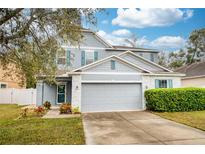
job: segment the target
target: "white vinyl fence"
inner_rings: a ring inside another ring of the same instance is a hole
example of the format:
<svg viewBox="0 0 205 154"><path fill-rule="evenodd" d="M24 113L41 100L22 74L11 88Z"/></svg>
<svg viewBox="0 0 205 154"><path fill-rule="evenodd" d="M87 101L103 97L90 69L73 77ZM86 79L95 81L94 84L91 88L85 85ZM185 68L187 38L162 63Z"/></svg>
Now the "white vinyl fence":
<svg viewBox="0 0 205 154"><path fill-rule="evenodd" d="M36 89L18 89L10 88L6 88L4 89L0 89L0 104L10 104L27 105L36 105Z"/></svg>

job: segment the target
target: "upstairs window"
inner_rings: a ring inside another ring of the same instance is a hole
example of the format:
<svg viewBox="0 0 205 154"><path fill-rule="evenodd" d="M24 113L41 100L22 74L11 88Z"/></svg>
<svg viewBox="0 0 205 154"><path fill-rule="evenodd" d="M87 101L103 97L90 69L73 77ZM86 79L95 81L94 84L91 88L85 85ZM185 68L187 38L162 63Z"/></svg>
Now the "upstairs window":
<svg viewBox="0 0 205 154"><path fill-rule="evenodd" d="M150 55L150 59L153 63L154 61L154 54L152 52Z"/></svg>
<svg viewBox="0 0 205 154"><path fill-rule="evenodd" d="M86 50L85 53L85 61L86 65L91 63L94 62L94 51L92 50Z"/></svg>
<svg viewBox="0 0 205 154"><path fill-rule="evenodd" d="M98 60L98 51L90 50L84 50L86 51L81 51L81 66L87 65L88 64L93 63L93 62Z"/></svg>
<svg viewBox="0 0 205 154"><path fill-rule="evenodd" d="M113 60L111 60L111 70L115 70L115 61Z"/></svg>
<svg viewBox="0 0 205 154"><path fill-rule="evenodd" d="M58 50L57 55L57 64L60 65L66 65L66 51L65 50L61 48L61 49Z"/></svg>

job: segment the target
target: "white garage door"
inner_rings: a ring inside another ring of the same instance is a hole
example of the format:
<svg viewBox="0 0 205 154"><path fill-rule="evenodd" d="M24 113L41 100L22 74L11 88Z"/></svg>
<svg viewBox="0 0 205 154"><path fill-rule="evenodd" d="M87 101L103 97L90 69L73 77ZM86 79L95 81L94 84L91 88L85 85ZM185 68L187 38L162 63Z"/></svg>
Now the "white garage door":
<svg viewBox="0 0 205 154"><path fill-rule="evenodd" d="M82 104L82 112L95 112L114 111L120 111L137 110L142 109L142 95L141 84L137 83L83 83L82 86L82 100L81 98Z"/></svg>

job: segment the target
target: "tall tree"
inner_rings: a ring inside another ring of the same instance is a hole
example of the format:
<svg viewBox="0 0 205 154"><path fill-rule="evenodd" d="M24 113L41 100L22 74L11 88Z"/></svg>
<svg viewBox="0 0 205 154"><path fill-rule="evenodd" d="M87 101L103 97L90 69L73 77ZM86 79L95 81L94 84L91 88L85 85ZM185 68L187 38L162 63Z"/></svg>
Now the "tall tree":
<svg viewBox="0 0 205 154"><path fill-rule="evenodd" d="M137 43L138 39L136 35L134 34L133 34L129 37L131 38L126 38L125 41L127 43L132 47L136 48L137 47Z"/></svg>
<svg viewBox="0 0 205 154"><path fill-rule="evenodd" d="M46 76L46 80L50 81L54 81L54 79L56 68L56 62L55 58L57 49L61 46L62 42L77 45L82 38L81 31L81 27L80 23L82 17L88 22L92 24L96 23L95 13L100 9L27 9L19 8L15 9L3 8L0 11L0 62L5 68L9 63L13 63L24 73L28 87L32 87L35 85L36 75L39 74L43 74Z"/></svg>
<svg viewBox="0 0 205 154"><path fill-rule="evenodd" d="M168 57L168 64L169 68L174 70L175 69L184 65L186 61L186 52L181 49L182 50L180 50L177 52L171 52Z"/></svg>
<svg viewBox="0 0 205 154"><path fill-rule="evenodd" d="M203 29L195 30L190 34L188 43L187 52L187 59L186 63L189 64L194 63L196 61L200 61L203 56L205 56L205 28L201 28Z"/></svg>
<svg viewBox="0 0 205 154"><path fill-rule="evenodd" d="M165 56L165 52L160 52L158 55L158 64L162 66L167 67L168 64L166 54Z"/></svg>

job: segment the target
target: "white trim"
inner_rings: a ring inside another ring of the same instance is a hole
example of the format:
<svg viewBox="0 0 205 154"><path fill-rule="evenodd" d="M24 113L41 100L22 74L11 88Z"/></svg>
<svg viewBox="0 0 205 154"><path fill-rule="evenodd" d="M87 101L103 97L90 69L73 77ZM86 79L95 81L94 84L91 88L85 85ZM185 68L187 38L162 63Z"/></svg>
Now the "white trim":
<svg viewBox="0 0 205 154"><path fill-rule="evenodd" d="M113 46L103 38L95 32L93 32L93 33L97 39L103 43L111 48L113 48Z"/></svg>
<svg viewBox="0 0 205 154"><path fill-rule="evenodd" d="M128 53L141 59L144 60L144 61L156 66L161 68L162 69L163 69L169 72L173 72L173 71L168 69L153 62L149 60L137 55L131 51L129 50L125 52L119 54L118 56L121 56Z"/></svg>
<svg viewBox="0 0 205 154"><path fill-rule="evenodd" d="M184 74L170 74L172 73L168 74L164 74L166 73L162 74L163 73L159 74L155 73L151 74L142 73L142 75L147 76L168 76L181 77L186 75Z"/></svg>
<svg viewBox="0 0 205 154"><path fill-rule="evenodd" d="M130 48L132 49L128 48L120 48L114 47L113 49L111 48L105 49L108 51L115 51L124 52L130 50L132 50L132 52L141 52L144 51L142 52L153 53L159 53L159 51L150 49L144 49L140 48L142 49Z"/></svg>
<svg viewBox="0 0 205 154"><path fill-rule="evenodd" d="M71 49L89 49L93 50L96 49L100 49L102 50L111 49L109 48L95 47L89 46L73 46L61 45L62 48Z"/></svg>
<svg viewBox="0 0 205 154"><path fill-rule="evenodd" d="M193 76L181 78L185 80L188 79L201 78L205 77L205 75L201 75L197 76Z"/></svg>
<svg viewBox="0 0 205 154"><path fill-rule="evenodd" d="M57 85L57 93L56 91L57 95L56 100L57 98L56 103L58 104L62 104L62 103L58 103L58 85L65 85L65 102L62 102L65 103L67 102L67 98L66 100L67 96L67 83L65 82L58 82Z"/></svg>
<svg viewBox="0 0 205 154"><path fill-rule="evenodd" d="M98 65L104 62L105 62L110 59L115 58L125 63L126 64L136 68L139 70L146 71L144 72L153 73L150 71L145 69L135 65L135 64L129 62L117 56L113 55L110 56L105 58L92 63L84 66L77 69L73 70L74 72L77 71L84 69L85 70L89 69L91 67L97 66Z"/></svg>
<svg viewBox="0 0 205 154"><path fill-rule="evenodd" d="M114 110L116 111L111 110L99 111L92 111L88 112L90 111L86 112L82 112L85 113L100 113L113 112L126 112L130 111L128 112L139 111L145 111L145 109L136 109L134 110Z"/></svg>
<svg viewBox="0 0 205 154"><path fill-rule="evenodd" d="M81 74L92 74L96 75L94 74L98 75L96 74L105 75L142 75L142 73L138 73L128 72L81 72Z"/></svg>
<svg viewBox="0 0 205 154"><path fill-rule="evenodd" d="M104 80L82 80L81 83L142 83L142 81L130 80L131 81L118 80L120 81L114 80L106 80L108 81Z"/></svg>

